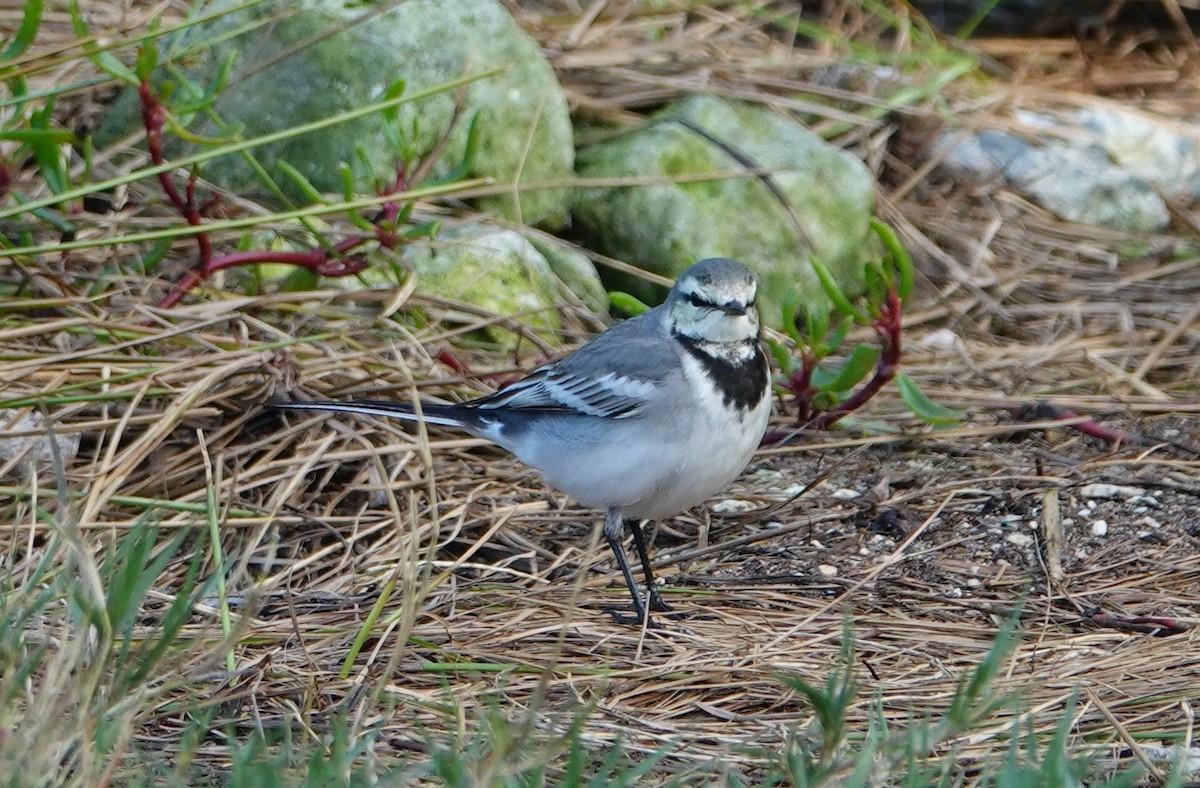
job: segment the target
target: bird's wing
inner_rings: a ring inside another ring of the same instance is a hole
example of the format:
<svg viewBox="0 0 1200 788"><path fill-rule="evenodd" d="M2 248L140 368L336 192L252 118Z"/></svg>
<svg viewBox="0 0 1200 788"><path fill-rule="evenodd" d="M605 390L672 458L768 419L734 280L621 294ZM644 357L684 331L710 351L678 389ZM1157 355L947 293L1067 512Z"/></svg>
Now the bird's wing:
<svg viewBox="0 0 1200 788"><path fill-rule="evenodd" d="M625 418L639 413L648 398L654 394L656 387L653 382L624 376L609 372L596 377L578 375L550 366L538 370L522 380L492 395L472 402L472 406L482 410L493 409L552 411L607 418Z"/></svg>
<svg viewBox="0 0 1200 788"><path fill-rule="evenodd" d="M471 407L482 409L504 409L530 411L550 411L606 418L627 418L640 413L648 401L661 394L661 385L678 366L678 358L658 328L657 316L647 313L616 325L579 350L557 362L539 368L525 378L493 394L469 403Z"/></svg>

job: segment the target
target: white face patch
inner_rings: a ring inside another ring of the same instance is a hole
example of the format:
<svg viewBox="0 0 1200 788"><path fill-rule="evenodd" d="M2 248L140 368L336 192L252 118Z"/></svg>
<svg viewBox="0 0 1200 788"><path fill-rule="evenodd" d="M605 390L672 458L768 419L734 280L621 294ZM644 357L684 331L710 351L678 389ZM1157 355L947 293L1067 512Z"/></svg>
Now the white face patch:
<svg viewBox="0 0 1200 788"><path fill-rule="evenodd" d="M667 316L672 328L680 334L699 341L716 344L744 343L757 339L759 335L759 318L754 303L754 290L750 289L732 297L719 300L715 297L706 293L694 293L696 304L685 296L676 300L670 305ZM719 307L702 305L706 302L718 304L736 304L746 307L746 314L731 314Z"/></svg>

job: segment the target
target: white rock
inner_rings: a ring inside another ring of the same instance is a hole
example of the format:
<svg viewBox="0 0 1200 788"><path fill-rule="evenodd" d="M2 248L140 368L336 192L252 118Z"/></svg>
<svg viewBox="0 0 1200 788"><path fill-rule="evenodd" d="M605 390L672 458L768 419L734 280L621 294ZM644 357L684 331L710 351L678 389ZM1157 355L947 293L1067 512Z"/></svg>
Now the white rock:
<svg viewBox="0 0 1200 788"><path fill-rule="evenodd" d="M1018 533L1011 533L1005 537L1008 542L1020 547L1029 547L1034 541L1034 536L1024 533L1016 532Z"/></svg>
<svg viewBox="0 0 1200 788"><path fill-rule="evenodd" d="M755 508L754 504L748 501L737 499L726 499L715 503L710 507L713 512L720 514L728 514L745 512Z"/></svg>
<svg viewBox="0 0 1200 788"><path fill-rule="evenodd" d="M836 566L826 564L818 565L818 572L824 577L832 578L838 576L838 570Z"/></svg>
<svg viewBox="0 0 1200 788"><path fill-rule="evenodd" d="M861 497L862 493L848 488L842 488L831 493L831 497L835 500L845 501L848 500L853 500Z"/></svg>
<svg viewBox="0 0 1200 788"><path fill-rule="evenodd" d="M1075 520L1072 518L1064 518L1061 522L1061 526L1067 527L1071 526L1075 524Z"/></svg>
<svg viewBox="0 0 1200 788"><path fill-rule="evenodd" d="M1163 526L1157 519L1148 515L1139 519L1138 524L1146 526L1153 529L1159 529Z"/></svg>
<svg viewBox="0 0 1200 788"><path fill-rule="evenodd" d="M1146 491L1145 488L1104 483L1085 484L1079 491L1080 495L1088 499L1115 499L1120 498L1127 499L1144 495ZM1093 502L1089 500L1089 504L1094 508Z"/></svg>
<svg viewBox="0 0 1200 788"><path fill-rule="evenodd" d="M947 328L940 328L920 338L915 344L919 348L935 352L963 354L966 349L965 343L959 335Z"/></svg>
<svg viewBox="0 0 1200 788"><path fill-rule="evenodd" d="M1100 519L1092 522L1090 528L1093 535L1100 537L1105 536L1108 532L1108 524L1106 520Z"/></svg>

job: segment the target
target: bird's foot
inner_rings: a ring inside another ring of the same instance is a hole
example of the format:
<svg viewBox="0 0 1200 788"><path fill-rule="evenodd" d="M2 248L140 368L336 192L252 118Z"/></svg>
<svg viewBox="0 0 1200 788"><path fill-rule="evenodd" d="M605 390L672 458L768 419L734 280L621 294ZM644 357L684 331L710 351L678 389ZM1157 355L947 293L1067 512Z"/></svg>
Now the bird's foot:
<svg viewBox="0 0 1200 788"><path fill-rule="evenodd" d="M642 627L646 618L650 618L650 622L646 626L651 629L662 629L661 625L650 616L650 612L665 614L663 617L674 620L685 618L687 614L675 611L656 591L652 591L649 597L648 606L644 608L640 606L629 608L606 607L602 609L611 615L616 623L626 625Z"/></svg>
<svg viewBox="0 0 1200 788"><path fill-rule="evenodd" d="M632 612L627 608L604 607L602 610L612 616L614 622L621 625L632 626L640 628L644 626L649 629L661 629L663 626L652 618L647 622L645 620L648 614L640 614L636 611Z"/></svg>

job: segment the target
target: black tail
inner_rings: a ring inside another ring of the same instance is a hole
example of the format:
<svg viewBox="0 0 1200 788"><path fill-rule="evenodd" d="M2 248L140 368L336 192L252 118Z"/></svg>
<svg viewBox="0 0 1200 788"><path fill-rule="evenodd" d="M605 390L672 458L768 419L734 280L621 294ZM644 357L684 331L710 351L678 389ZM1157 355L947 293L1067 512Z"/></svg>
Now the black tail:
<svg viewBox="0 0 1200 788"><path fill-rule="evenodd" d="M465 406L430 403L422 403L420 416L411 404L393 401L354 400L348 401L317 400L309 401L269 402L269 407L278 409L331 411L388 417L458 428L474 432L479 422L478 413L473 409Z"/></svg>

